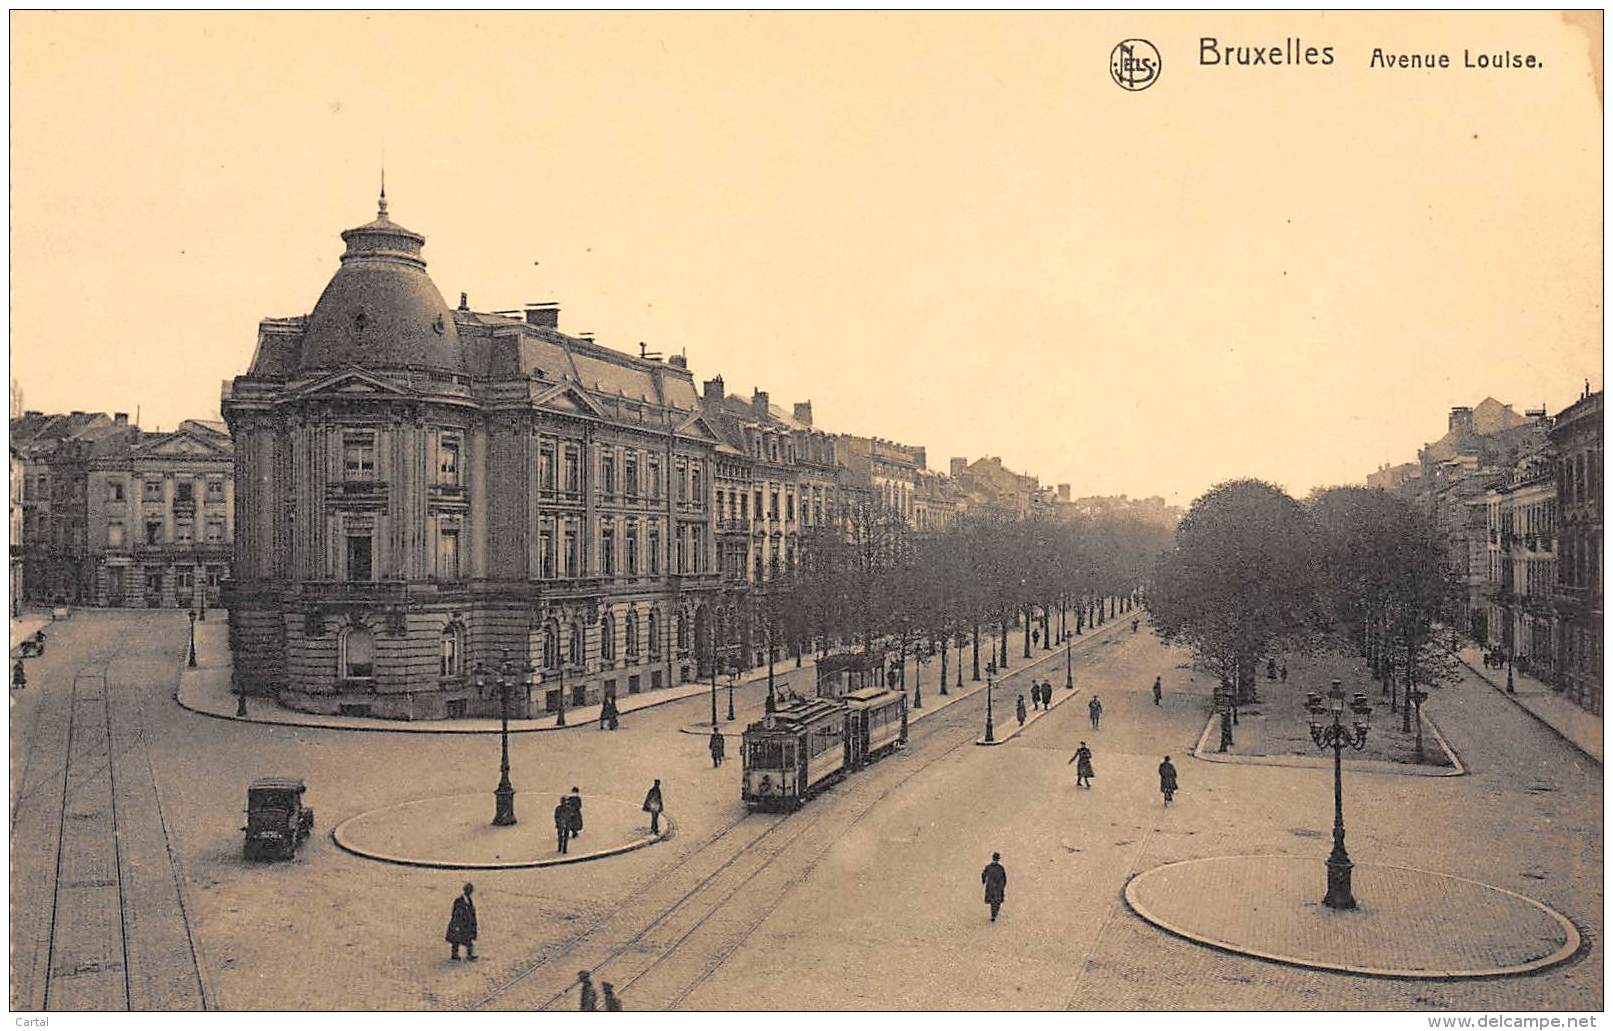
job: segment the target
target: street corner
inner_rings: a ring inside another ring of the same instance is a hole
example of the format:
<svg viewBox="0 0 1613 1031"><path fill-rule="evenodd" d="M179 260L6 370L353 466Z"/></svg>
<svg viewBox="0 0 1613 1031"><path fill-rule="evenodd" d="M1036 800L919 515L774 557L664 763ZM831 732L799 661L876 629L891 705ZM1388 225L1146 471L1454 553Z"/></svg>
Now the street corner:
<svg viewBox="0 0 1613 1031"><path fill-rule="evenodd" d="M664 841L672 835L673 821L664 813L654 833L640 803L596 795L584 798L582 831L568 841L566 851L559 851L553 808L564 792L524 790L515 796L519 822L499 827L491 822L496 807L490 793L436 797L405 802L353 816L332 829L332 838L343 850L361 857L394 864L447 869L524 869L583 862L624 854Z"/></svg>
<svg viewBox="0 0 1613 1031"><path fill-rule="evenodd" d="M1535 972L1568 960L1580 950L1582 939L1572 920L1535 899L1495 886L1434 871L1374 864L1353 866L1354 909L1332 909L1321 902L1329 875L1321 856L1245 855L1207 857L1162 865L1134 876L1124 887L1125 902L1140 919L1174 936L1215 949L1288 965L1367 976L1403 979L1453 979L1495 977Z"/></svg>

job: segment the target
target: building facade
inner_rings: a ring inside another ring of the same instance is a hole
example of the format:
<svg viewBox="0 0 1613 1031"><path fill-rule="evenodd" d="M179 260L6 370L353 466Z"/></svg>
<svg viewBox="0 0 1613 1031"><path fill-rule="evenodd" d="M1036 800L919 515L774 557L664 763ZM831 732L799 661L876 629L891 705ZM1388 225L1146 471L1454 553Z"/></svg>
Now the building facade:
<svg viewBox="0 0 1613 1031"><path fill-rule="evenodd" d="M1518 463L1507 478L1486 491L1485 576L1490 608L1486 622L1492 638L1524 671L1543 680L1554 680L1553 601L1557 580L1555 550L1557 491L1550 458L1539 452Z"/></svg>
<svg viewBox="0 0 1613 1031"><path fill-rule="evenodd" d="M554 305L494 314L448 308L426 271L423 237L389 220L383 195L377 219L341 234L346 247L335 275L307 317L263 320L252 366L228 386L222 409L236 442L235 572L227 590L238 687L304 710L410 719L496 714L502 705L495 667L508 662L516 716L656 689L707 672L720 577L711 503L722 441L705 420L684 360L635 358L560 332Z"/></svg>
<svg viewBox="0 0 1613 1031"><path fill-rule="evenodd" d="M1584 708L1599 715L1603 712L1603 639L1602 606L1603 521L1602 514L1603 392L1590 393L1588 386L1583 396L1556 416L1551 432L1558 525L1557 574L1554 596L1556 621L1554 642L1556 683L1566 696Z"/></svg>

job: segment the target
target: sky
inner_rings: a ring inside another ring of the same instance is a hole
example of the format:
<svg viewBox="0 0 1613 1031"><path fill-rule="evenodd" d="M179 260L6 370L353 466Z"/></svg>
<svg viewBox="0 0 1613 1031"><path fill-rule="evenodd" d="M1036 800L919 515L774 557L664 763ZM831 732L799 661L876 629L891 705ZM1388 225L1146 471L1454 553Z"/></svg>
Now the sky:
<svg viewBox="0 0 1613 1031"><path fill-rule="evenodd" d="M983 455L1085 494L1161 495L1180 505L1227 477L1261 476L1301 496L1314 486L1352 482L1443 434L1449 407L1493 396L1518 408L1561 408L1602 379L1601 27L1544 14L160 14L12 13L11 368L29 409L135 411L148 430L217 415L220 385L248 367L259 319L308 313L338 264L341 230L372 219L383 160L391 218L425 236L429 272L451 306L463 290L480 311L558 300L563 331L591 331L608 347L684 352L698 381L721 373L730 392L768 391L776 405L811 399L818 426L926 446L931 467ZM1201 38L1227 43L1331 45L1332 66L1202 67ZM1110 50L1125 37L1150 39L1164 62L1151 88L1125 91L1110 78ZM1372 50L1451 54L1449 70L1373 69ZM1463 51L1534 53L1542 67L1496 71L1461 68Z"/></svg>

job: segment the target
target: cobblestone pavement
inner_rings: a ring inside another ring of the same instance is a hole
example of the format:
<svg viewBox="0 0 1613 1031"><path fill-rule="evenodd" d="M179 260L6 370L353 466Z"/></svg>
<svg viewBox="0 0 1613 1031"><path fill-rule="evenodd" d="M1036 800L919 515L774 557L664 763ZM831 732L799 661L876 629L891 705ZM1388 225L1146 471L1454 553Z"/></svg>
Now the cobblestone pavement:
<svg viewBox="0 0 1613 1031"><path fill-rule="evenodd" d="M1466 879L1414 869L1356 863L1352 877L1353 910L1334 910L1322 905L1325 878L1312 857L1240 855L1193 860L1156 867L1134 877L1126 886L1126 902L1144 919L1190 938L1258 956L1331 969L1409 976L1475 976L1539 968L1567 958L1581 945L1578 933L1562 916L1525 897Z"/></svg>

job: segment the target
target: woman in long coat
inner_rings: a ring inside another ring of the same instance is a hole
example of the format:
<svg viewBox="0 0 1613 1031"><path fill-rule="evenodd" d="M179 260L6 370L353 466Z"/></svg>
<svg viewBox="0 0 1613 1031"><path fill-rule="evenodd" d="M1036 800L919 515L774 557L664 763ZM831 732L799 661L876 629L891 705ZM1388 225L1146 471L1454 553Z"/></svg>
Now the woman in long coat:
<svg viewBox="0 0 1613 1031"><path fill-rule="evenodd" d="M1178 786L1176 769L1167 754L1159 766L1158 771L1160 779L1160 789L1164 798L1164 805L1169 805Z"/></svg>
<svg viewBox="0 0 1613 1031"><path fill-rule="evenodd" d="M466 949L466 957L469 961L478 959L474 951L474 942L478 933L476 911L471 897L474 889L472 884L466 883L463 887L461 896L455 898L450 921L444 939L451 944L451 960L458 960L461 945Z"/></svg>
<svg viewBox="0 0 1613 1031"><path fill-rule="evenodd" d="M1094 775L1091 759L1092 754L1086 743L1082 740L1078 749L1069 761L1077 764L1077 786L1091 788L1090 781Z"/></svg>

